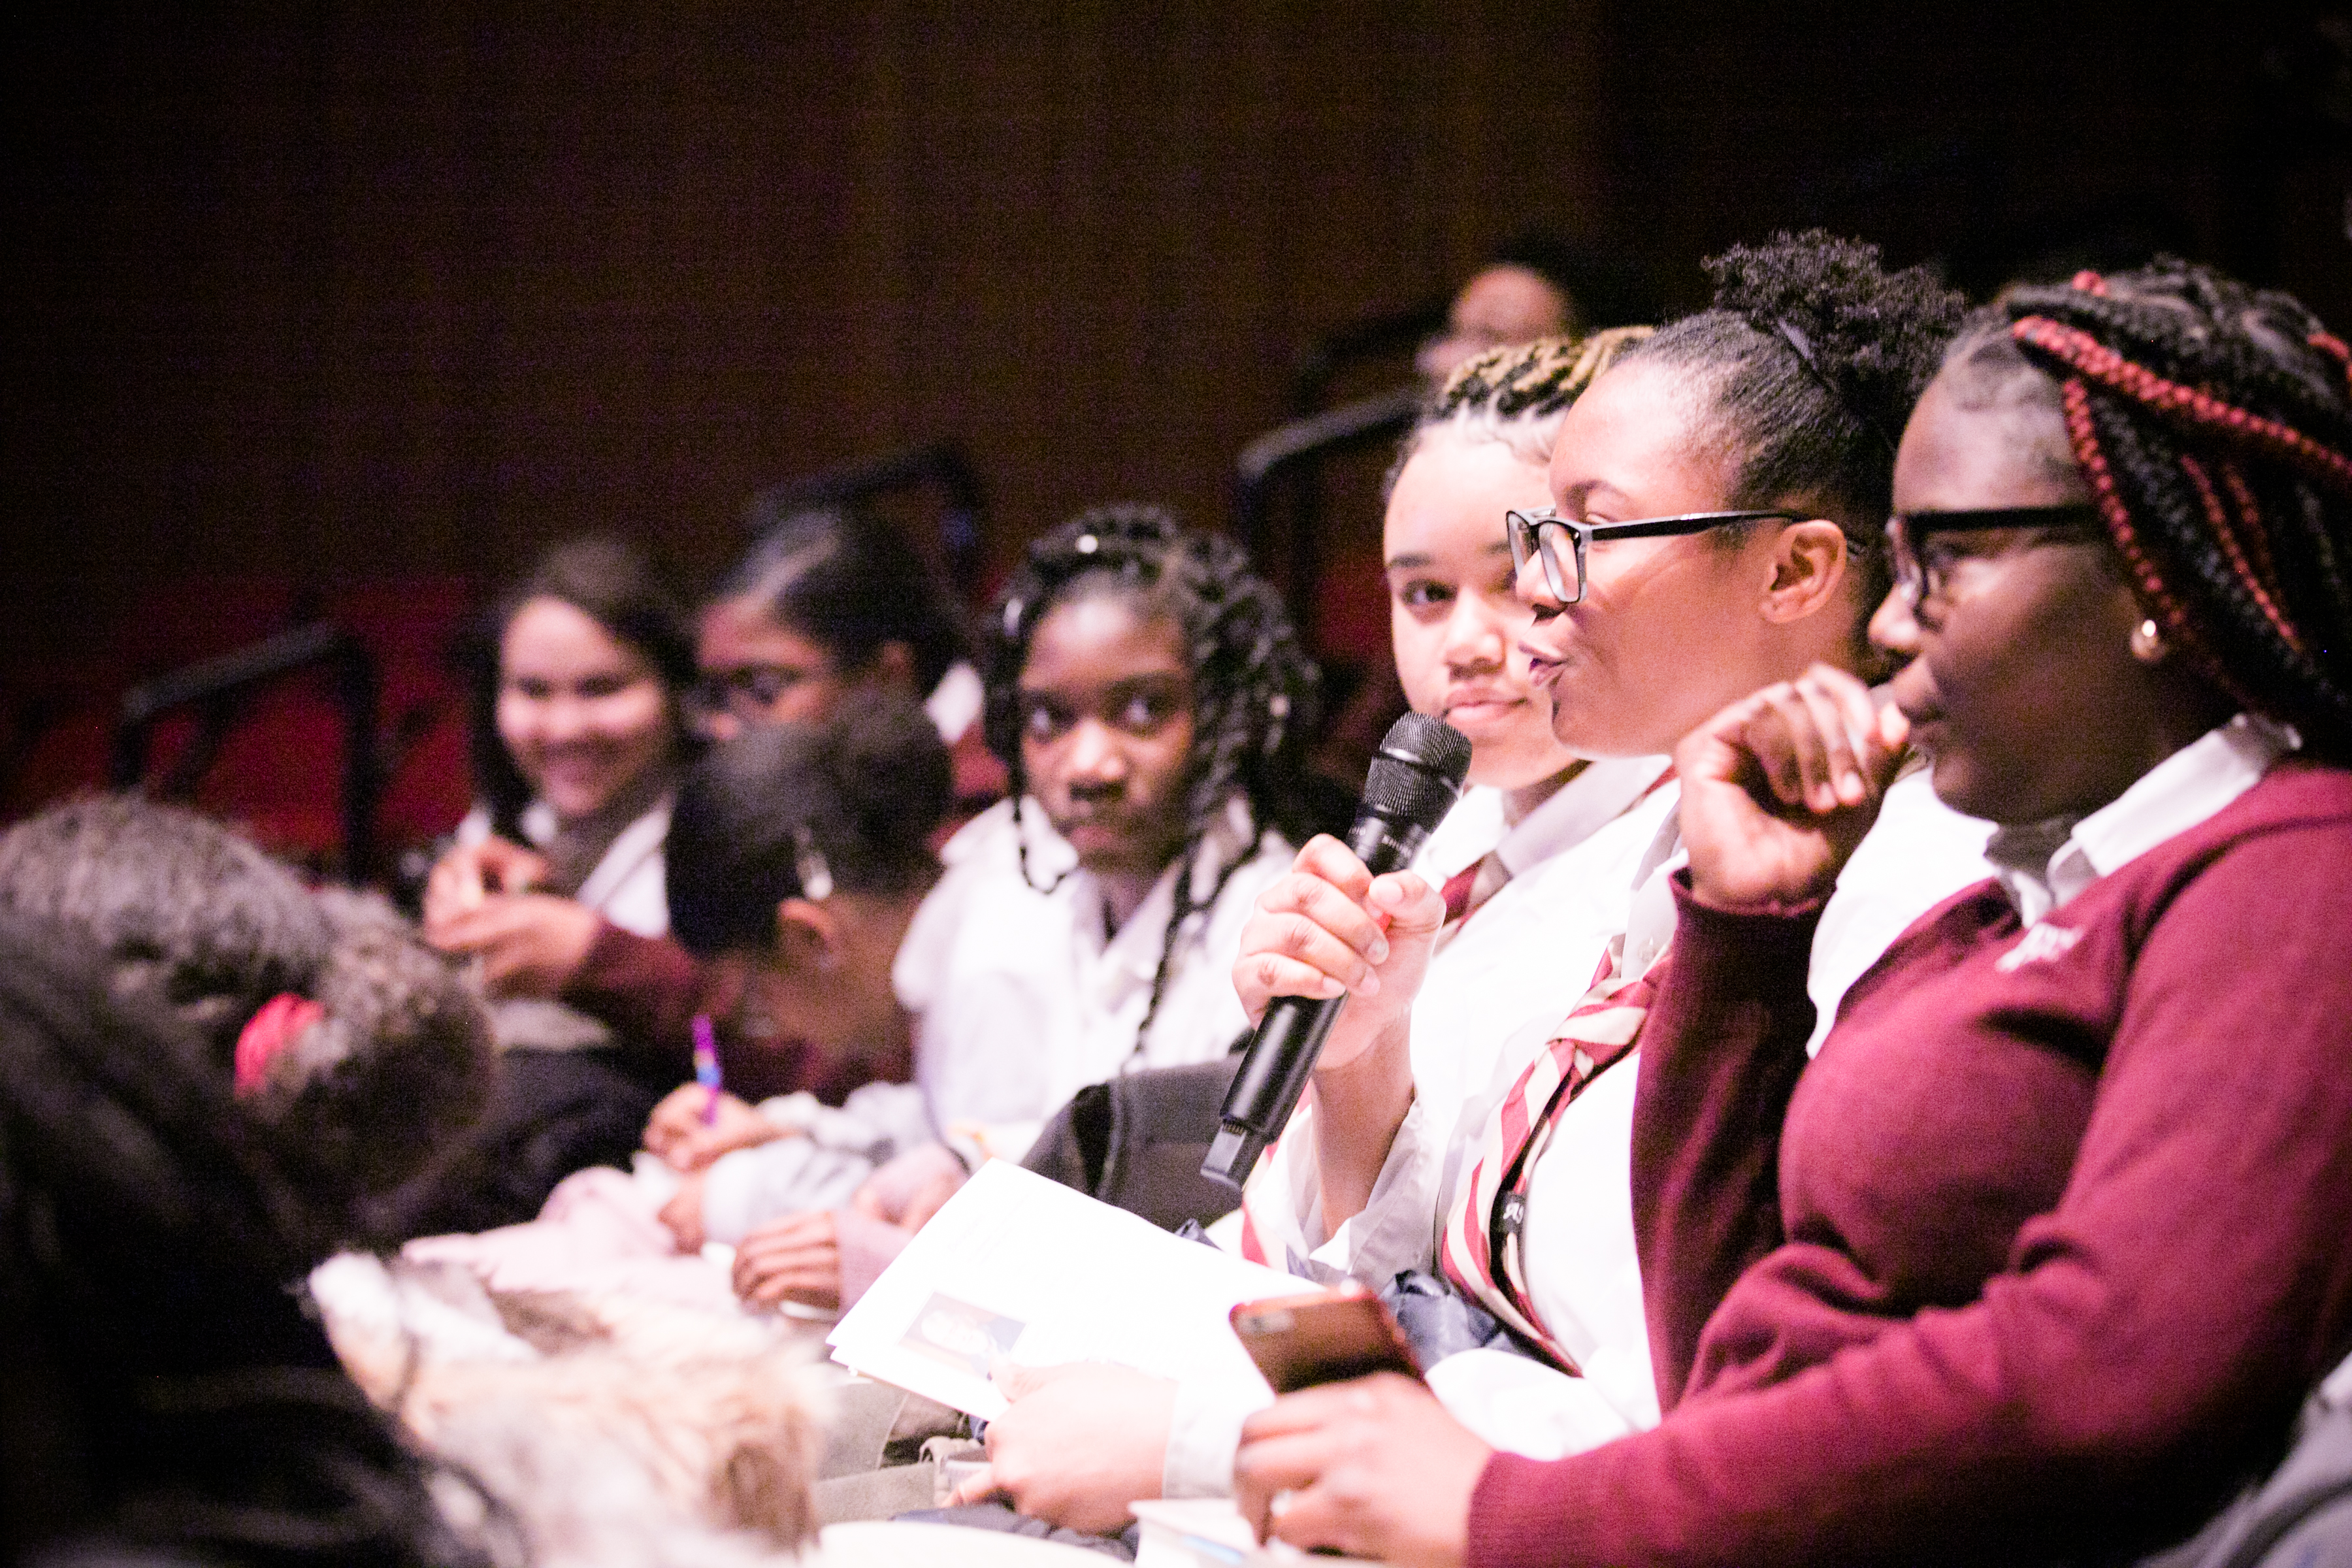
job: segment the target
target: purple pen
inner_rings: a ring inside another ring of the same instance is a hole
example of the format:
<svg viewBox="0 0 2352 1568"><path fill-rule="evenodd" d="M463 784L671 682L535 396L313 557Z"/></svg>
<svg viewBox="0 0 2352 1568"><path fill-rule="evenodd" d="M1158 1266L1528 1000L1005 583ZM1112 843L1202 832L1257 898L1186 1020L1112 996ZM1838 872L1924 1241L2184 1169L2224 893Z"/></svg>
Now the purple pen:
<svg viewBox="0 0 2352 1568"><path fill-rule="evenodd" d="M707 1097L702 1120L705 1126L714 1125L723 1084L712 1023L708 1015L698 1014L692 1019L693 1058L696 1081L706 1089Z"/></svg>

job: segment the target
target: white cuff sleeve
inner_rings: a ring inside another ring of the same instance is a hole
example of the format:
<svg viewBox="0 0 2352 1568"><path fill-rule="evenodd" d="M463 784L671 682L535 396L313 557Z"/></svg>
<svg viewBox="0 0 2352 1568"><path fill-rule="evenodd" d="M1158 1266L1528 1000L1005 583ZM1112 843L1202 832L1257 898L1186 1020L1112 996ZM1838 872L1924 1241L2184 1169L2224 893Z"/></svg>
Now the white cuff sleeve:
<svg viewBox="0 0 2352 1568"><path fill-rule="evenodd" d="M1260 1383L1194 1376L1180 1379L1163 1468L1162 1496L1171 1499L1225 1496L1231 1494L1233 1470L1241 1428L1249 1415L1273 1402L1271 1393Z"/></svg>
<svg viewBox="0 0 2352 1568"><path fill-rule="evenodd" d="M1423 1103L1417 1097L1399 1127L1365 1207L1340 1226L1331 1237L1313 1247L1307 1261L1311 1276L1330 1284L1350 1277L1375 1289L1384 1289L1400 1271L1432 1268L1440 1222L1438 1206L1446 1152L1445 1129L1433 1129ZM1318 1206L1301 1211L1310 1237L1320 1229Z"/></svg>
<svg viewBox="0 0 2352 1568"><path fill-rule="evenodd" d="M1549 1365L1505 1351L1476 1349L1452 1355L1428 1370L1425 1380L1447 1411L1486 1442L1500 1449L1541 1460L1558 1459L1630 1435L1637 1428L1591 1379L1570 1375Z"/></svg>

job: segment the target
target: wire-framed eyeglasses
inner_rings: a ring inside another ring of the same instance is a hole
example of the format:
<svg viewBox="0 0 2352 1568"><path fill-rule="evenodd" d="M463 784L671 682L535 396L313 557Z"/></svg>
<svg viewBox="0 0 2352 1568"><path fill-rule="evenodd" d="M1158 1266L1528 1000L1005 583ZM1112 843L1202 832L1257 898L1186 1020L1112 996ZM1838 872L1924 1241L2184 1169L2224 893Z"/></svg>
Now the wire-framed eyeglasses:
<svg viewBox="0 0 2352 1568"><path fill-rule="evenodd" d="M1592 541L1688 535L1731 524L1767 520L1802 521L1805 514L1779 510L1712 511L1600 524L1559 516L1552 507L1507 510L1506 523L1515 572L1523 571L1531 557L1541 561L1546 582L1553 596L1563 605L1580 604L1587 591L1586 554Z"/></svg>
<svg viewBox="0 0 2352 1568"><path fill-rule="evenodd" d="M2100 520L2095 507L2084 503L2048 506L1949 510L1925 510L1893 514L1885 524L1890 563L1897 588L1914 612L1928 599L1942 599L1954 557L1950 552L1936 548L1932 542L1934 535L1994 530L2047 529L2079 534L2095 528Z"/></svg>
<svg viewBox="0 0 2352 1568"><path fill-rule="evenodd" d="M704 674L688 691L688 700L695 721L705 723L724 714L747 726L769 721L777 705L792 691L819 673L812 669L779 664L754 664Z"/></svg>

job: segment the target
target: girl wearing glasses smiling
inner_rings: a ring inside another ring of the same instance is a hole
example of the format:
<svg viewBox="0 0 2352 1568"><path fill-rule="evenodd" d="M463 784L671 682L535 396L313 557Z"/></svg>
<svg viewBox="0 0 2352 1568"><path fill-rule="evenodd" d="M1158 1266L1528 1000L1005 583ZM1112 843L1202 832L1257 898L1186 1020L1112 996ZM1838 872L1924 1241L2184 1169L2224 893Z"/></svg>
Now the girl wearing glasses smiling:
<svg viewBox="0 0 2352 1568"><path fill-rule="evenodd" d="M1675 961L1646 1027L1633 1178L1664 1421L1655 1431L1553 1465L1485 1454L1402 1384L1364 1385L1301 1396L1244 1452L1247 1500L1281 1534L1404 1561L1533 1563L2120 1561L2181 1534L2276 1458L2299 1400L2351 1347L2352 984L2340 946L2352 913L2352 355L2296 302L2175 262L2139 273L2015 291L1961 338L1904 435L1891 534L1901 581L1873 623L1879 643L1908 660L1884 710L1851 678L1825 668L1730 706L1679 749L1689 873L1679 882ZM1995 821L1994 878L1945 902L1853 988L1818 1059L1807 1065L1803 956L1825 892L1878 810L1906 738L1925 745L1938 795ZM1377 1496L1372 1429L1447 1480Z"/></svg>

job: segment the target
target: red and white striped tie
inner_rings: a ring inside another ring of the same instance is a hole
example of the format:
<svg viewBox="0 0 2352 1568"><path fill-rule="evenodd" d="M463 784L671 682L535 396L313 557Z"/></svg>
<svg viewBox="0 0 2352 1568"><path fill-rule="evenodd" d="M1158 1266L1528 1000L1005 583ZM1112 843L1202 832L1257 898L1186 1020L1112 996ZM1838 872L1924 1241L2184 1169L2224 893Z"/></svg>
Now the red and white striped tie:
<svg viewBox="0 0 2352 1568"><path fill-rule="evenodd" d="M1663 956L1638 977L1622 975L1622 935L1612 941L1591 985L1488 1120L1477 1162L1465 1182L1441 1241L1440 1266L1447 1279L1570 1373L1580 1371L1574 1359L1544 1327L1527 1285L1520 1247L1529 1175L1564 1110L1594 1079L1633 1050L1665 962Z"/></svg>

